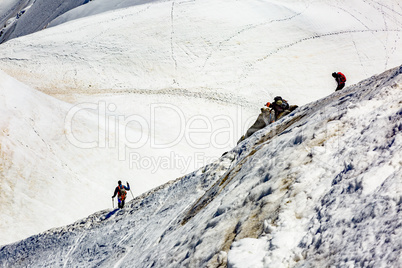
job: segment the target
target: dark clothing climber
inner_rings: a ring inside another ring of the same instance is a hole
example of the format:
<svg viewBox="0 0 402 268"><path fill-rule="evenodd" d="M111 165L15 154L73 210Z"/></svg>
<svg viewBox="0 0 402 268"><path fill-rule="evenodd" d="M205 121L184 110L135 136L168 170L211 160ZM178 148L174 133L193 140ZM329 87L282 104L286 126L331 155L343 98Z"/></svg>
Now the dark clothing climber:
<svg viewBox="0 0 402 268"><path fill-rule="evenodd" d="M344 74L340 72L335 72L333 73L332 74L332 75L335 79L337 83L337 87L335 91L337 91L343 89L345 86L346 78Z"/></svg>
<svg viewBox="0 0 402 268"><path fill-rule="evenodd" d="M125 199L127 194L126 190L127 191L131 190L130 189L129 183L127 181L127 186L122 185L121 181L118 181L118 186L115 188L114 195L112 196L112 200L117 194L118 198L118 206L119 208L123 208L125 203Z"/></svg>
<svg viewBox="0 0 402 268"><path fill-rule="evenodd" d="M275 121L278 120L284 116L288 114L297 108L299 106L294 105L290 106L289 105L287 101L282 99L282 97L278 96L274 98L274 102L272 103L268 102L266 105L267 107L272 108L275 112Z"/></svg>
<svg viewBox="0 0 402 268"><path fill-rule="evenodd" d="M242 136L238 142L239 143L246 139L252 135L259 130L263 128L295 110L299 106L295 105L288 106L290 105L279 96L274 98L274 102L272 103L269 102L265 105L269 108L261 108L261 112L258 117L254 124L247 130L246 134Z"/></svg>

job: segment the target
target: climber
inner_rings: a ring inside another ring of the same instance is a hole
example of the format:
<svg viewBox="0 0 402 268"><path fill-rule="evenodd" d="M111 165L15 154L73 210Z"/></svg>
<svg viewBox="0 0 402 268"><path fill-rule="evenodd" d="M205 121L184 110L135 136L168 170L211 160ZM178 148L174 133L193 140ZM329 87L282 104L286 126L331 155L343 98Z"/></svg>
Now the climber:
<svg viewBox="0 0 402 268"><path fill-rule="evenodd" d="M129 183L127 181L127 186L122 185L122 183L119 179L118 184L119 185L115 188L114 195L112 196L112 200L117 194L118 198L118 207L122 209L124 207L126 195L127 195L127 191L131 190L130 189Z"/></svg>
<svg viewBox="0 0 402 268"><path fill-rule="evenodd" d="M337 91L343 89L345 85L346 79L345 75L343 73L339 72L336 72L332 73L332 75L335 79L337 83L337 87L335 91Z"/></svg>
<svg viewBox="0 0 402 268"><path fill-rule="evenodd" d="M295 110L299 106L295 105L289 106L286 100L283 100L282 97L278 96L274 98L273 104L269 102L265 105L269 108L261 108L261 112L258 117L254 124L247 130L246 134L239 139L238 144L249 137L256 132L261 129L272 123Z"/></svg>
<svg viewBox="0 0 402 268"><path fill-rule="evenodd" d="M298 107L299 106L295 105L289 106L288 102L281 97L279 96L278 96L274 98L274 102L272 103L268 102L266 105L267 107L272 108L275 112L275 121L290 113Z"/></svg>

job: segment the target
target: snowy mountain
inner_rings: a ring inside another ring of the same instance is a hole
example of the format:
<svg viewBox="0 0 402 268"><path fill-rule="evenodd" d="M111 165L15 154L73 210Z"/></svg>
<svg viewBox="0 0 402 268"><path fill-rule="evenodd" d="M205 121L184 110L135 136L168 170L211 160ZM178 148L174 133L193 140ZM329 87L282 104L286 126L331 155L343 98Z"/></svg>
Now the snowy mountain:
<svg viewBox="0 0 402 268"><path fill-rule="evenodd" d="M2 0L0 4L0 25L2 25L0 29L0 43L5 42L11 39L30 34L68 21L101 13L143 4L156 1L144 0L121 0L117 1L103 0Z"/></svg>
<svg viewBox="0 0 402 268"><path fill-rule="evenodd" d="M240 137L255 120L261 107L279 94L292 104L303 105L332 94L336 85L330 73L340 70L346 74L348 86L402 63L401 6L398 0L364 1L251 1L215 0L175 1L117 0L70 1L40 0L1 0L0 11L4 42L0 46L1 129L0 196L0 244L11 243L54 227L65 225L85 216L112 206L110 197L118 179L130 181L135 196L200 168L218 159L223 152L232 150Z"/></svg>
<svg viewBox="0 0 402 268"><path fill-rule="evenodd" d="M53 229L0 249L0 265L7 267L32 267L225 267L386 267L402 267L401 251L402 219L400 215L402 203L402 111L400 103L402 99L402 65L300 108L284 118L257 132L213 163L185 176L142 195L129 203L125 209L101 211L66 227Z"/></svg>
<svg viewBox="0 0 402 268"><path fill-rule="evenodd" d="M76 0L72 1L58 0L3 0L0 4L0 25L2 25L0 29L0 43L4 42L11 39L30 34L43 29L54 19L68 11L86 3L91 0Z"/></svg>

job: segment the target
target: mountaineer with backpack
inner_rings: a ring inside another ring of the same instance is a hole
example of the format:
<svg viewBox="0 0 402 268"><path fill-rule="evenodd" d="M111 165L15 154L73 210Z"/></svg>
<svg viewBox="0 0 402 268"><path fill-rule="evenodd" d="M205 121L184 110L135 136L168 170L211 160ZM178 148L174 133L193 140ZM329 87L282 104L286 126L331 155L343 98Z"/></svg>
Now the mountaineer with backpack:
<svg viewBox="0 0 402 268"><path fill-rule="evenodd" d="M249 137L256 132L261 129L274 122L278 120L284 116L289 114L293 111L299 106L295 105L289 105L287 101L283 99L279 96L274 98L274 103L267 102L265 106L269 108L261 108L261 112L258 117L254 124L247 130L246 134L242 136L238 142L238 144Z"/></svg>
<svg viewBox="0 0 402 268"><path fill-rule="evenodd" d="M275 112L275 121L279 120L279 119L295 110L298 106L296 105L289 106L288 102L281 97L279 96L278 96L274 98L274 102L272 103L269 102L265 105L269 108L273 109Z"/></svg>
<svg viewBox="0 0 402 268"><path fill-rule="evenodd" d="M119 208L123 208L125 203L125 200L127 193L130 189L129 183L127 181L127 186L122 185L122 183L119 179L118 184L119 185L115 188L114 195L112 196L112 200L117 194L118 198L118 206Z"/></svg>
<svg viewBox="0 0 402 268"><path fill-rule="evenodd" d="M346 80L346 76L343 73L339 72L335 72L333 73L332 74L332 75L335 79L336 81L338 86L337 87L335 91L337 91L343 89L345 85Z"/></svg>

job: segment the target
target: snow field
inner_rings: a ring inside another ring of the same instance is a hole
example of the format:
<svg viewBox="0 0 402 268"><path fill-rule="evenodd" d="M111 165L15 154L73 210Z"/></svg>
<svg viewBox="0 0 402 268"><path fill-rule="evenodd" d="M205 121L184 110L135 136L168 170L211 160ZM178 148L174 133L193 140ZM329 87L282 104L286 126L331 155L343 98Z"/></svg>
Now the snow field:
<svg viewBox="0 0 402 268"><path fill-rule="evenodd" d="M240 108L230 104L220 106L221 115L214 109L204 109L209 103L198 97L172 97L164 94L152 95L154 103L150 102L150 96L138 94L137 101L125 102L125 105L114 105L127 99L125 95L102 95L99 99L89 98L78 105L67 104L33 90L2 73L3 104L1 125L3 134L1 138L2 160L2 179L1 187L4 191L2 209L5 219L0 226L5 230L12 230L2 237L2 243L9 243L52 227L67 224L90 213L112 206L110 198L118 179L131 182L135 196L178 176L205 165L217 159L227 147L233 147L243 132L251 115L246 113ZM192 106L200 108L190 113L185 113ZM29 219L30 225L25 225L25 219ZM184 104L178 106L178 99ZM51 212L51 220L43 220L48 218Z"/></svg>
<svg viewBox="0 0 402 268"><path fill-rule="evenodd" d="M1 201L1 210L4 215L4 219L0 224L2 230L9 230L2 232L2 243L9 243L35 233L39 231L62 225L83 217L90 211L94 212L112 205L110 198L118 179L129 180L134 186L133 193L137 195L166 181L165 177L158 181L148 181L133 177L131 171L125 162L119 160L119 146L97 146L93 148L84 148L90 143L97 141L104 143L99 137L105 132L106 126L102 124L103 120L90 110L79 110L73 114L71 120L67 123L68 114L74 112L71 105L55 99L33 89L0 72L1 80L0 86L2 103L1 108L2 118L0 124L2 128L0 139L1 157L1 177L0 186L2 190ZM116 131L109 128L107 138L111 140L116 140ZM130 128L126 128L127 135L134 137L139 134Z"/></svg>
<svg viewBox="0 0 402 268"><path fill-rule="evenodd" d="M10 243L56 226L64 225L91 213L111 206L110 195L118 179L131 181L136 196L167 181L182 176L211 162L233 148L236 142L258 115L260 107L280 94L292 104L302 105L331 94L336 86L330 73L342 70L347 76L349 85L401 63L401 8L398 1L323 1L317 2L295 1L174 1L92 1L75 9L76 1L63 1L62 10L50 8L62 2L41 0L36 2L13 26L15 35L23 34L24 29L36 30L35 25L49 25L48 29L2 43L0 52L1 70L27 85L71 104L63 103L41 95L1 73L4 103L1 124L3 133L1 142L2 166L1 192L3 220L0 244ZM328 168L334 175L344 163L340 153L327 153L347 146L346 152L352 154L354 144L347 139L349 128L364 127L357 122L350 123L339 119L321 120L327 113L338 114L338 107L322 106L323 111L313 118L318 122L313 134L298 133L290 143L306 148L304 153L292 158L289 169L296 172L303 165L308 166L303 159L310 154L317 166L308 172L315 179L300 175L311 183L327 174ZM399 166L397 159L388 165L375 161L379 156L379 150L370 150L360 145L366 156L353 166L365 167L374 174L392 176L392 169ZM351 184L369 194L385 181L366 174L359 174L358 179ZM273 255L265 258L279 262L292 262L280 240L284 232L272 239L278 248ZM379 99L377 104L373 103L348 107L362 118L369 112L372 118L376 110L382 111ZM214 260L224 262L233 234L231 230L226 233L224 250L217 248ZM254 218L244 220L250 228L237 238L254 236ZM290 179L283 173L284 182L273 185L274 189L286 189ZM327 187L316 188L311 200L318 200ZM305 219L300 205L297 213L303 223L297 232L301 237ZM300 192L297 199L308 208L310 199ZM305 251L295 250L294 259L301 260ZM370 128L387 126L385 117ZM20 196L10 203L13 188ZM26 96L25 103L15 106L21 95ZM260 199L259 187L251 198ZM73 122L65 122L69 115L75 115ZM225 203L220 210L227 211L231 207ZM270 197L270 188L260 187ZM374 144L385 140L366 139ZM331 166L334 157L338 161L335 168ZM73 114L74 108L87 107ZM270 159L282 155L274 152ZM271 197L281 200L279 193ZM18 1L21 6L30 2ZM262 216L257 222L265 222ZM204 238L205 244L212 239ZM283 131L279 128L273 135Z"/></svg>
<svg viewBox="0 0 402 268"><path fill-rule="evenodd" d="M156 267L200 267L226 265L230 267L243 267L251 264L255 267L328 267L334 264L341 266L382 267L398 267L401 263L399 252L400 248L401 222L398 212L400 208L401 156L400 109L402 66L365 80L356 85L300 108L284 118L257 132L216 161L205 167L138 197L123 210L107 210L99 212L70 226L54 229L0 249L3 253L0 264L11 265L16 262L22 265L30 263L44 267L61 265L80 266L96 266L143 267L149 265ZM380 175L374 171L386 168L387 172ZM34 249L24 252L33 245Z"/></svg>
<svg viewBox="0 0 402 268"><path fill-rule="evenodd" d="M289 96L288 100L293 103L304 104L325 96L333 91L333 79L329 74L336 70L341 70L347 74L349 85L369 76L400 64L399 18L397 2L371 3L341 2L335 6L331 1L314 4L298 1L280 3L254 1L243 3L228 1L198 1L178 3L167 1L147 3L74 20L74 13L79 18L79 11L70 10L70 21L40 32L28 38L19 38L3 44L2 55L3 70L42 91L62 97L61 92L68 97L71 93L128 92L139 90L173 89L177 88L192 92L203 92L208 91L233 94L234 99L241 97L256 105L266 102L266 98L280 95ZM94 1L79 8L93 10L95 4L106 11L108 6L102 2ZM29 61L23 60L29 53ZM51 67L52 73L46 72Z"/></svg>

